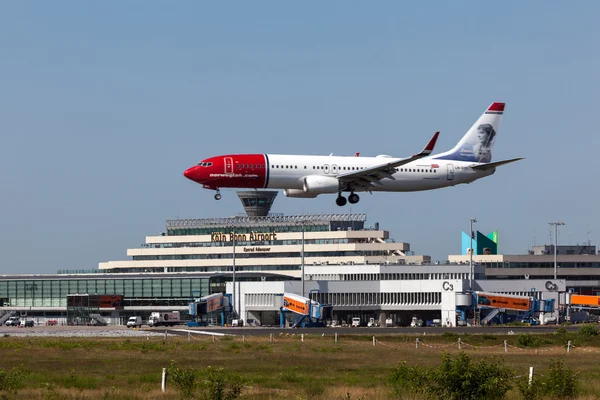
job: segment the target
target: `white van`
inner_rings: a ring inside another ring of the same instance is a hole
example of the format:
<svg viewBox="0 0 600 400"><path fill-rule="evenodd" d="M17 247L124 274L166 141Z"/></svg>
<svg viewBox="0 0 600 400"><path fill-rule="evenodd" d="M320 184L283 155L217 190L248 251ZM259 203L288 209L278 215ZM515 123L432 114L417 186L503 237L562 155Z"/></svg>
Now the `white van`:
<svg viewBox="0 0 600 400"><path fill-rule="evenodd" d="M354 317L352 318L351 327L359 327L361 323L361 319L358 317Z"/></svg>
<svg viewBox="0 0 600 400"><path fill-rule="evenodd" d="M136 327L141 327L142 325L142 320L140 316L133 316L131 317L130 317L127 323L127 328Z"/></svg>

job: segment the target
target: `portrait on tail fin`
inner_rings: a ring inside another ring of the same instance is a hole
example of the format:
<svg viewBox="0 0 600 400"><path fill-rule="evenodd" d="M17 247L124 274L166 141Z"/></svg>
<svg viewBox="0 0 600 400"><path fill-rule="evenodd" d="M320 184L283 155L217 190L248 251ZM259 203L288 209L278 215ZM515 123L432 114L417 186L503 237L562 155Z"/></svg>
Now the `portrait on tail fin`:
<svg viewBox="0 0 600 400"><path fill-rule="evenodd" d="M491 162L492 158L492 146L494 138L496 134L495 130L491 124L482 124L478 126L478 141L473 147L473 153L477 158L479 162L483 163L487 163Z"/></svg>

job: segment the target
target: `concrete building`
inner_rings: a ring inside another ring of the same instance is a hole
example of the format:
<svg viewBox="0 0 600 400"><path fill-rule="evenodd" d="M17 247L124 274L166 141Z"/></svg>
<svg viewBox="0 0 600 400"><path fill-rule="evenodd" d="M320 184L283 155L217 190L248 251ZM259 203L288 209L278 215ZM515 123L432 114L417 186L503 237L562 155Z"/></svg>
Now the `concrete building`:
<svg viewBox="0 0 600 400"><path fill-rule="evenodd" d="M391 318L395 324L407 325L413 317L442 320L445 325L457 326L457 308L465 304L469 292L484 291L534 297L538 299L555 299L557 304L564 304L565 292L592 294L600 293L600 258L594 246L576 247L558 247L557 277L554 279L554 259L547 246L533 248L532 254L518 255L484 254L490 240L497 244L497 234L478 236L477 253L473 255L474 275L470 280L470 255L449 256L446 263L432 263L429 255L415 255L408 243L394 240L378 223L368 224L366 214L324 214L288 216L268 214L275 195L269 192L240 192L240 198L249 215L218 218L168 220L164 234L147 237L142 247L127 250L128 260L102 262L96 271L61 271L57 274L39 275L0 275L0 323L3 313L16 312L43 319L69 318L68 296L85 294L122 297L119 307L103 306L96 311L111 323L121 323L131 315L146 317L153 310L180 310L184 314L191 299L223 292L232 294L235 317L263 325L277 324L283 293L294 293L333 306L333 318L340 323L354 318L382 320Z"/></svg>

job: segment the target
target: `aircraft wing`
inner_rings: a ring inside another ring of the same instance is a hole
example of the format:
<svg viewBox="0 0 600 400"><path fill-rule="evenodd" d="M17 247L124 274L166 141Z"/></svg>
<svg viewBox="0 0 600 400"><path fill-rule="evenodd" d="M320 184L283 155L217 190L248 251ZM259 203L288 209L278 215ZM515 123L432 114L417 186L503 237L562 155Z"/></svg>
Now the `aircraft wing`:
<svg viewBox="0 0 600 400"><path fill-rule="evenodd" d="M472 169L477 170L486 170L498 167L499 166L503 165L517 161L524 159L522 158L513 158L515 159L511 159L495 162L489 163L476 165L471 167Z"/></svg>
<svg viewBox="0 0 600 400"><path fill-rule="evenodd" d="M393 174L397 172L397 168L401 166L427 156L431 154L435 146L439 133L440 132L436 132L422 151L408 158L403 159L399 159L361 170L344 173L337 176L340 182L344 183L348 186L353 187L369 186L373 184L382 184L378 181L387 178L394 180Z"/></svg>

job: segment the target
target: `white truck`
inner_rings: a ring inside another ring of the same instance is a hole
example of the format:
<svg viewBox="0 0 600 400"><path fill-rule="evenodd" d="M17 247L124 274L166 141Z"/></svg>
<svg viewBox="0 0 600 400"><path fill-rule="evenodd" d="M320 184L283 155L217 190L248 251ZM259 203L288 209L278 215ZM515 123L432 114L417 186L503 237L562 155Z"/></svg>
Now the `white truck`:
<svg viewBox="0 0 600 400"><path fill-rule="evenodd" d="M140 316L131 316L127 322L127 328L132 328L141 327L142 325L142 320Z"/></svg>
<svg viewBox="0 0 600 400"><path fill-rule="evenodd" d="M170 312L152 312L149 318L148 323L149 327L164 326L169 326L178 325L182 323L179 311L174 311Z"/></svg>

